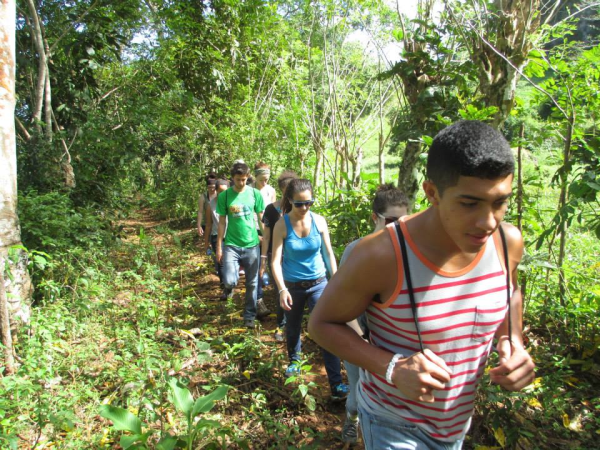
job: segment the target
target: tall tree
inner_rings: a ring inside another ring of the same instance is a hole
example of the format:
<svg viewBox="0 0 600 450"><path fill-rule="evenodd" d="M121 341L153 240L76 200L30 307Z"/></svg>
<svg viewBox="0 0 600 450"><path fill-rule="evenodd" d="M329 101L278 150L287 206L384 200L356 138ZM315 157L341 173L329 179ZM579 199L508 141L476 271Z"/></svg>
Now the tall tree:
<svg viewBox="0 0 600 450"><path fill-rule="evenodd" d="M448 33L448 20L446 14L440 14L439 20L433 20L436 2L432 0L419 0L416 19L410 20L398 9L398 19L400 26L394 33L403 48L400 59L386 75L401 78L404 97L404 110L394 129L394 142L405 144L398 175L398 187L407 194L413 204L418 188L417 178L419 159L422 149L421 142L423 135L434 135L440 126L438 116L455 118L460 105L459 100L468 89L467 84L473 78L471 61L461 61L456 39Z"/></svg>
<svg viewBox="0 0 600 450"><path fill-rule="evenodd" d="M486 0L471 0L465 4L455 2L451 10L456 26L456 30L462 37L469 50L472 60L476 62L478 70L479 89L487 105L498 108L492 119L492 126L501 127L514 106L517 84L524 68L527 64L529 55L533 49L541 26L551 21L559 10L564 0L553 0L546 2L539 0L495 0L491 3Z"/></svg>
<svg viewBox="0 0 600 450"><path fill-rule="evenodd" d="M8 300L13 317L18 317L24 321L29 320L29 304L32 288L26 265L26 256L22 251L18 250L9 257L9 249L14 246L19 246L21 242L19 223L17 212L17 186L15 120L14 114L15 106L15 0L0 1L0 155L0 263L0 271L4 272L7 267L10 272L10 277L0 277L5 284L6 292L10 293ZM3 261L7 261L6 268Z"/></svg>
<svg viewBox="0 0 600 450"><path fill-rule="evenodd" d="M75 169L72 162L79 157L78 141L81 136L81 130L87 123L87 113L91 104L104 93L98 90L98 75L101 68L107 64L120 58L123 47L143 22L141 15L145 8L141 0L127 0L111 3L94 0L39 2L35 0L17 0L17 57L19 68L16 81L18 94L17 123L19 133L20 183L44 190L75 186Z"/></svg>

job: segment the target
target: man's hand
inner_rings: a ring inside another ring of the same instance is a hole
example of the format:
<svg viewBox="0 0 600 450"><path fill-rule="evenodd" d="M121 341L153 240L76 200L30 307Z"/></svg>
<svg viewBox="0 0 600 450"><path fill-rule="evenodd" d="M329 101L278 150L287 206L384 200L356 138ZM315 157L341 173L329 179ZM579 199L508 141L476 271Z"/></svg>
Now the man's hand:
<svg viewBox="0 0 600 450"><path fill-rule="evenodd" d="M518 343L511 344L507 336L503 336L498 339L497 347L499 355L499 365L489 371L491 381L510 391L518 391L531 384L535 377L534 369L535 365L527 351Z"/></svg>
<svg viewBox="0 0 600 450"><path fill-rule="evenodd" d="M292 309L293 301L291 296L288 290L283 290L280 294L280 304L283 309L287 311L289 311Z"/></svg>
<svg viewBox="0 0 600 450"><path fill-rule="evenodd" d="M222 262L222 251L221 247L217 245L216 253L216 257L217 263L221 264Z"/></svg>
<svg viewBox="0 0 600 450"><path fill-rule="evenodd" d="M430 403L435 401L434 390L440 390L445 388L446 384L450 381L452 373L446 364L444 360L428 349L425 349L424 353L416 353L408 358L400 359L396 365L392 376L392 380L397 388L407 397L412 400Z"/></svg>
<svg viewBox="0 0 600 450"><path fill-rule="evenodd" d="M197 230L198 230L198 234L201 238L204 234L204 229L203 231L202 227L198 227Z"/></svg>
<svg viewBox="0 0 600 450"><path fill-rule="evenodd" d="M261 262L259 270L259 277L262 278L265 272L266 266L266 260L265 258L261 258Z"/></svg>

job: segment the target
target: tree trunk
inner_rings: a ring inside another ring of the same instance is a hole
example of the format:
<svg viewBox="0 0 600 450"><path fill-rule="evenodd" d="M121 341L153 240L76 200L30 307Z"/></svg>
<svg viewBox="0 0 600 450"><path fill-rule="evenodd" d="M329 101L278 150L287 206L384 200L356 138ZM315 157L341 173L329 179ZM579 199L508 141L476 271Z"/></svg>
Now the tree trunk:
<svg viewBox="0 0 600 450"><path fill-rule="evenodd" d="M53 140L53 131L52 114L53 116L51 101L51 87L50 80L49 71L50 70L46 69L45 78L45 84L44 107L45 129L45 138L47 143L51 144Z"/></svg>
<svg viewBox="0 0 600 450"><path fill-rule="evenodd" d="M421 149L421 143L417 141L409 141L406 145L399 171L398 182L398 188L408 196L410 204L409 207L409 212L413 208L417 193L419 188L417 180L417 166Z"/></svg>
<svg viewBox="0 0 600 450"><path fill-rule="evenodd" d="M541 25L540 0L496 0L493 5L493 14L481 14L482 22L476 25L461 23L457 23L458 26L472 30L471 53L472 60L478 65L480 89L485 98L487 106L495 106L499 109L493 118L492 125L500 129L510 113L514 104L517 83L520 77L520 73L527 63L529 54L533 46L533 36Z"/></svg>
<svg viewBox="0 0 600 450"><path fill-rule="evenodd" d="M0 319L1 341L4 346L4 351L5 355L4 360L6 370L5 373L9 375L14 374L15 371L14 366L13 345L12 340L12 336L10 324L10 317L5 287L4 268L5 266L4 259L0 257Z"/></svg>
<svg viewBox="0 0 600 450"><path fill-rule="evenodd" d="M17 213L17 185L15 123L14 117L15 103L15 35L16 9L14 0L5 0L0 3L0 18L2 26L0 26L0 260L6 259L10 247L21 244L19 223ZM8 309L14 319L19 318L26 323L29 319L29 305L32 288L26 265L27 261L25 253L19 250L16 258L8 259L11 277L4 282L8 299Z"/></svg>
<svg viewBox="0 0 600 450"><path fill-rule="evenodd" d="M44 105L45 96L44 96L47 78L47 61L39 19L37 12L36 6L33 0L27 0L27 4L31 17L31 27L34 40L33 39L39 59L38 64L38 76L36 84L36 88L34 102L34 110L32 116L36 130L41 133L42 113Z"/></svg>
<svg viewBox="0 0 600 450"><path fill-rule="evenodd" d="M362 167L363 157L364 156L362 148L359 148L356 155L352 158L351 162L352 168L352 175L351 180L352 184L352 188L358 188L360 185L360 176Z"/></svg>
<svg viewBox="0 0 600 450"><path fill-rule="evenodd" d="M485 62L492 66L488 69L494 73L489 73L485 70L483 64L480 68L480 88L485 97L487 106L495 106L499 109L494 115L491 125L497 129L501 128L512 110L514 103L517 84L520 74L526 63L525 61L520 63L516 70L500 57L497 57Z"/></svg>
<svg viewBox="0 0 600 450"><path fill-rule="evenodd" d="M406 70L400 71L399 75L403 83L405 99L409 106L414 128L418 133L419 137L424 133L426 120L419 106L419 96L428 88L442 82L438 74L433 76L426 73L422 59L419 54L427 51L427 45L421 40L417 38L418 34L427 32L425 23L431 19L434 4L433 0L419 1L419 12L417 18L420 22L412 37L407 37L403 17L398 10L398 16L405 36L403 41L405 51L404 55L407 59L406 63ZM408 139L399 169L398 186L409 198L409 214L412 210L419 187L417 181L418 174L417 167L419 157L421 150L421 142Z"/></svg>
<svg viewBox="0 0 600 450"><path fill-rule="evenodd" d="M52 105L52 90L48 63L51 56L51 50L46 39L44 37L44 32L34 0L27 0L27 4L31 18L30 23L36 49L39 58L38 69L38 76L34 101L34 109L32 119L39 136L42 130L41 125L43 121L44 125L44 137L47 144L52 144L54 136L54 129L61 131L53 112ZM61 140L66 153L61 156L54 158L63 176L65 186L71 188L75 188L75 178L70 156L66 143L62 137Z"/></svg>
<svg viewBox="0 0 600 450"><path fill-rule="evenodd" d="M568 122L564 148L563 153L563 171L561 175L561 186L558 209L561 214L567 204L568 196L568 178L569 172L568 168L570 164L570 151L572 140L575 117L572 114ZM559 254L558 258L559 278L559 297L561 306L565 306L566 287L566 283L563 265L566 251L567 231L567 219L561 215L561 219L559 227Z"/></svg>

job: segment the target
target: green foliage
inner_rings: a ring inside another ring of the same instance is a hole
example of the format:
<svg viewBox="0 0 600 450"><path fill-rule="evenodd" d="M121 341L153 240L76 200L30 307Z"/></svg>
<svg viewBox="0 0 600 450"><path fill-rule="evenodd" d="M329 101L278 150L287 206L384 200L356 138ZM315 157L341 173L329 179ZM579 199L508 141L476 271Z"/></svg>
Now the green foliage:
<svg viewBox="0 0 600 450"><path fill-rule="evenodd" d="M22 241L29 248L58 254L63 253L74 247L86 248L103 246L113 239L108 218L105 213L101 212L92 205L85 207L75 207L68 195L57 192L50 192L43 194L33 191L28 191L19 195L18 202Z"/></svg>
<svg viewBox="0 0 600 450"><path fill-rule="evenodd" d="M94 146L87 148L81 141L91 112L97 109L101 96L106 93L101 87L102 67L121 59L124 46L128 45L136 31L146 23L143 14L147 7L136 0L125 0L117 3L102 5L61 1L35 3L42 28L49 59L48 65L54 122L54 139L50 143L43 135L45 122L40 133L36 129L33 113L38 102L36 89L39 59L34 43L35 36L31 26L36 22L26 2L20 1L17 10L16 37L17 58L19 69L16 76L17 103L16 116L28 131L29 137L23 132L18 143L20 189L33 189L43 192L59 188L64 185L63 162L70 159L60 139L71 144L71 157L78 173L77 160L82 157L84 165L89 151L93 154L98 149ZM89 188L88 183L94 183L96 188L101 180L86 178L82 186Z"/></svg>
<svg viewBox="0 0 600 450"><path fill-rule="evenodd" d="M308 410L312 412L316 410L317 404L315 397L311 392L317 386L314 381L310 380L310 376L315 374L311 374L312 366L305 361L298 361L294 363L299 367L300 371L298 374L289 376L285 381L285 385L292 384L296 387L295 388L292 395L300 401Z"/></svg>
<svg viewBox="0 0 600 450"><path fill-rule="evenodd" d="M140 419L127 410L109 405L103 405L100 409L100 415L112 421L114 430L127 431L139 435L142 433L142 423Z"/></svg>
<svg viewBox="0 0 600 450"><path fill-rule="evenodd" d="M194 400L189 390L177 380L173 378L168 382L174 406L185 415L187 424L187 432L177 436L169 434L162 435L155 448L167 450L168 449L183 448L192 450L198 436L201 436L211 430L218 430L222 427L219 422L205 419L195 420L201 415L209 412L213 407L216 401L223 399L226 395L228 390L228 386L219 386L212 393ZM142 433L143 422L132 413L124 409L104 404L100 409L100 415L110 420L115 430L128 431L131 435L122 435L120 445L125 449L133 448L142 449L149 449L147 442L153 433L149 431Z"/></svg>
<svg viewBox="0 0 600 450"><path fill-rule="evenodd" d="M420 139L422 135L435 135L440 128L439 116L449 118L453 121L459 118L458 111L465 99L472 103L472 85L476 77L476 67L474 63L463 56L456 40L446 38L455 32L446 14L441 14L441 20L436 24L423 8L413 20L404 19L403 30L396 30L393 34L394 38L403 44L401 59L389 70L382 75L386 77L398 76L405 86L404 93L406 97L405 111L395 125L393 138L397 143Z"/></svg>
<svg viewBox="0 0 600 450"><path fill-rule="evenodd" d="M326 218L330 233L332 246L338 260L341 256L345 247L351 242L370 233L372 230L373 225L371 217L373 196L378 184L376 181L371 179L361 184L360 189L339 189L335 191L332 199L327 203L323 205L317 204L315 210ZM317 194L316 198L322 198L322 194Z"/></svg>
<svg viewBox="0 0 600 450"><path fill-rule="evenodd" d="M480 109L470 104L463 109L459 109L459 114L463 120L475 120L484 121L491 120L498 111L498 108L495 106L487 107Z"/></svg>

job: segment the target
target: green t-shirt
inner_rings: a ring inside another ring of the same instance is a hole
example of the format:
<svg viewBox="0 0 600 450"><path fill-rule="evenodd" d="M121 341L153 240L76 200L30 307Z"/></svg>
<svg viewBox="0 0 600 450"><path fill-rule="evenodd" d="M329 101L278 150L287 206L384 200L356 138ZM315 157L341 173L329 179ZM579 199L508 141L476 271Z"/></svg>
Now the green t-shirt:
<svg viewBox="0 0 600 450"><path fill-rule="evenodd" d="M217 201L217 214L222 216L226 215L228 219L228 224L224 244L242 248L250 248L259 244L259 239L256 227L255 217L255 213L261 213L265 210L263 198L259 191L248 186L242 193L238 193L233 187L219 194Z"/></svg>

